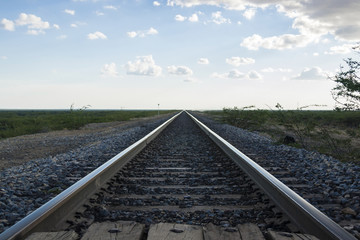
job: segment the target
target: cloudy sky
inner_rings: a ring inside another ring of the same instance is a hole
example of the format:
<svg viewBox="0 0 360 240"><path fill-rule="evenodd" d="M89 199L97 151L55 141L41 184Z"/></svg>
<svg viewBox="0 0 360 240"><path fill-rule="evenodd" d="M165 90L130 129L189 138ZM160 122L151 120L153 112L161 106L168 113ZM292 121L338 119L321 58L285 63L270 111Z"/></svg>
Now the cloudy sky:
<svg viewBox="0 0 360 240"><path fill-rule="evenodd" d="M311 104L322 104L331 109L334 103L329 92L335 84L327 78L335 74L346 57L358 58L351 48L360 42L360 2L352 0L267 0L160 0L156 1L144 0L1 0L0 5L0 109L19 108L68 109L73 103L76 109L89 104L94 109L153 109L159 107L165 109L219 109L226 107L254 105L259 108L274 107L277 102L288 109Z"/></svg>

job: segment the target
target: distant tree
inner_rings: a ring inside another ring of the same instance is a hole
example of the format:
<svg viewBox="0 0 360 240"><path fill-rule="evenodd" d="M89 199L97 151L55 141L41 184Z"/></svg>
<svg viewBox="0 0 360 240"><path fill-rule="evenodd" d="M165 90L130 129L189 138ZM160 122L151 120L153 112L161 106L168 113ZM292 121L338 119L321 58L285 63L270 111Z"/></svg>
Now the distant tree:
<svg viewBox="0 0 360 240"><path fill-rule="evenodd" d="M360 62L354 60L350 58L344 60L347 65L346 70L342 65L340 68L340 72L335 75L332 79L338 84L332 89L332 96L336 103L335 110L342 110L346 111L353 110L360 110L360 75L359 77L360 69ZM360 45L354 48L359 54Z"/></svg>

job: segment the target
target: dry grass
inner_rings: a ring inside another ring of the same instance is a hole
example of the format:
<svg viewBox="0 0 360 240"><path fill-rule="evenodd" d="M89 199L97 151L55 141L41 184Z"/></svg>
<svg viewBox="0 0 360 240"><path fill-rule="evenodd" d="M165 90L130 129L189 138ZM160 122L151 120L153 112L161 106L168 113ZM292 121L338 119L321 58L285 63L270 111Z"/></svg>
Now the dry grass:
<svg viewBox="0 0 360 240"><path fill-rule="evenodd" d="M234 125L246 129L259 132L261 134L271 138L278 144L283 144L285 136L290 136L295 139L295 143L290 143L292 146L320 152L334 157L342 161L349 162L355 162L360 164L360 112L346 112L324 111L270 111L258 110L250 111L235 109L225 111L209 111L205 113L216 120Z"/></svg>

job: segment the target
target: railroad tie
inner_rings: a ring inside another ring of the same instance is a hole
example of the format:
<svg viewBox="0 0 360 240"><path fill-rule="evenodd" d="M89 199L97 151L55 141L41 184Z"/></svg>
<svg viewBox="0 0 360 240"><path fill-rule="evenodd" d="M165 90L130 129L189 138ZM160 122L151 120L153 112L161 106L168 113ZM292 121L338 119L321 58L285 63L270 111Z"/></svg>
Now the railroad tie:
<svg viewBox="0 0 360 240"><path fill-rule="evenodd" d="M168 223L160 223L156 224L152 224L146 238L148 240L264 240L266 239L256 224L247 223L237 225L237 227L221 227L210 223L203 227L202 226L182 224ZM137 240L144 239L145 229L145 225L129 221L120 221L116 222L111 222L93 223L81 239L82 240ZM78 235L73 231L63 231L59 232L44 232L34 233L25 240L35 240L39 239L46 240L74 240L78 239ZM311 235L296 233L278 232L270 230L265 234L272 240L317 240L317 238Z"/></svg>

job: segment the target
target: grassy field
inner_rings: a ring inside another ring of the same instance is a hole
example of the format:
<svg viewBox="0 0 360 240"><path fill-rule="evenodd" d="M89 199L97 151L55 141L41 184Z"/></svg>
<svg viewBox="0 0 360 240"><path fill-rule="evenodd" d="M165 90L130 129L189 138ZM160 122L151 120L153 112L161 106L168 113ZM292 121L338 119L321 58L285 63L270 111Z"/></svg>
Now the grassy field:
<svg viewBox="0 0 360 240"><path fill-rule="evenodd" d="M330 155L340 160L360 163L360 111L339 112L335 111L318 111L300 110L288 111L280 109L278 110L252 110L233 108L224 108L223 111L207 111L206 114L210 115L216 119L223 122L263 134L270 137L278 143L285 143L297 147L316 151ZM289 143L289 137L293 137ZM285 136L289 136L286 140Z"/></svg>
<svg viewBox="0 0 360 240"><path fill-rule="evenodd" d="M16 136L56 130L69 129L77 129L89 123L93 123L117 121L126 121L135 118L148 117L158 115L158 110L0 110L0 139L2 139ZM176 111L174 110L170 110L168 111L160 111L160 114L164 114Z"/></svg>

